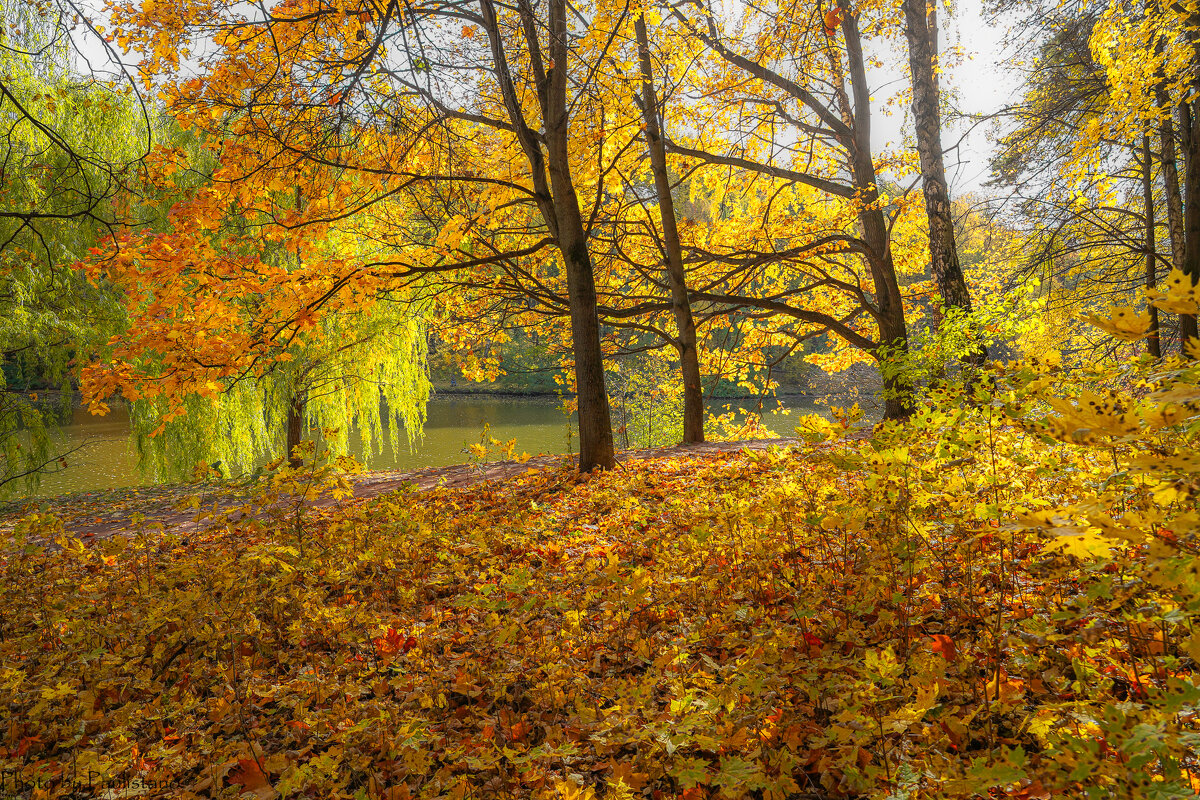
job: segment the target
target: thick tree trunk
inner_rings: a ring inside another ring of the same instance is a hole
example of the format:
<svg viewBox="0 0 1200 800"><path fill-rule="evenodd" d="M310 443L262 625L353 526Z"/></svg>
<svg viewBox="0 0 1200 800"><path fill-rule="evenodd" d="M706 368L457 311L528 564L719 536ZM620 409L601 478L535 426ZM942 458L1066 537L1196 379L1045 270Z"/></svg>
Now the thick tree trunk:
<svg viewBox="0 0 1200 800"><path fill-rule="evenodd" d="M643 18L639 16L634 23L638 41L642 82L642 109L648 153L655 185L663 233L667 280L671 290L672 310L678 335L674 343L679 354L684 388L684 443L704 442L704 407L699 364L696 330L691 310L674 205L666 162L665 148L658 119L658 103L655 91L647 32Z"/></svg>
<svg viewBox="0 0 1200 800"><path fill-rule="evenodd" d="M300 468L303 464L303 459L295 455L295 448L301 443L303 436L306 411L306 401L303 391L299 391L293 397L289 406L286 421L286 452L289 465L293 468Z"/></svg>
<svg viewBox="0 0 1200 800"><path fill-rule="evenodd" d="M609 404L605 384L594 274L581 212L570 169L568 142L570 117L566 99L568 51L568 34L566 20L566 0L550 0L548 5L550 60L545 79L539 81L548 154L547 163L556 221L558 245L563 257L567 280L575 364L580 440L580 472L610 468L616 465Z"/></svg>
<svg viewBox="0 0 1200 800"><path fill-rule="evenodd" d="M913 107L916 137L929 230L930 267L945 306L969 313L972 309L970 294L961 267L956 245L948 183L946 178L941 138L940 93L935 71L935 55L937 51L936 6L926 4L930 0L903 0L913 91ZM987 357L986 346L980 341L976 350L964 357L964 361L981 367Z"/></svg>
<svg viewBox="0 0 1200 800"><path fill-rule="evenodd" d="M1184 178L1183 182L1185 246L1183 272L1190 278L1193 285L1200 283L1200 121L1197 117L1196 110L1187 102L1180 105L1180 137L1184 160ZM1187 356L1190 343L1198 337L1196 314L1181 314L1180 319L1180 335L1181 353Z"/></svg>
<svg viewBox="0 0 1200 800"><path fill-rule="evenodd" d="M1152 289L1156 287L1157 279L1155 213L1153 185L1151 142L1150 135L1146 134L1143 139L1143 191L1145 226L1145 287ZM1156 359L1162 356L1159 334L1158 308L1149 304L1148 309L1150 319L1149 334L1146 340L1147 353Z"/></svg>
<svg viewBox="0 0 1200 800"><path fill-rule="evenodd" d="M529 68L535 81L545 133L541 137L528 122L509 67L504 41L493 0L479 0L482 20L490 41L494 71L512 127L529 163L531 181L540 210L562 256L567 283L578 406L580 445L580 470L586 472L616 465L608 397L605 387L595 284L585 228L570 170L568 145L570 114L566 100L568 49L565 0L552 0L547 4L549 63L543 57L532 5L526 0L518 0Z"/></svg>
<svg viewBox="0 0 1200 800"><path fill-rule="evenodd" d="M874 285L876 303L875 314L880 336L874 355L879 363L884 385L885 419L905 419L913 412L913 384L904 363L908 354L908 338L902 295L899 288L890 243L889 227L883 212L876 203L879 196L871 146L871 100L857 19L843 1L842 29L845 39L851 89L853 96L853 110L846 109L846 115L853 118L853 136L844 142L850 155L850 169L864 206L859 215Z"/></svg>

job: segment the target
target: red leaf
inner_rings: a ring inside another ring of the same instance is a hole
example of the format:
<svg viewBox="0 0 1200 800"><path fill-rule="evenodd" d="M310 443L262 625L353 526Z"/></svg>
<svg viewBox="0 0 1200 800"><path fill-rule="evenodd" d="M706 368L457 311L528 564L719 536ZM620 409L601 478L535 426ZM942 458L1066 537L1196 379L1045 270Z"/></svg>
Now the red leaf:
<svg viewBox="0 0 1200 800"><path fill-rule="evenodd" d="M406 637L393 627L389 627L384 637L372 639L377 653L381 657L390 656L400 652L409 652L417 643L415 637L411 636Z"/></svg>
<svg viewBox="0 0 1200 800"><path fill-rule="evenodd" d="M842 20L842 9L835 7L827 11L824 16L824 22L825 32L827 36L832 37L836 34L838 27Z"/></svg>
<svg viewBox="0 0 1200 800"><path fill-rule="evenodd" d="M230 785L242 785L246 791L257 792L264 789L270 788L270 782L262 768L254 758L238 759L237 767L230 771L227 780Z"/></svg>
<svg viewBox="0 0 1200 800"><path fill-rule="evenodd" d="M943 658L949 662L956 660L957 655L955 643L952 638L944 634L934 634L932 637L931 649L935 652L941 654Z"/></svg>

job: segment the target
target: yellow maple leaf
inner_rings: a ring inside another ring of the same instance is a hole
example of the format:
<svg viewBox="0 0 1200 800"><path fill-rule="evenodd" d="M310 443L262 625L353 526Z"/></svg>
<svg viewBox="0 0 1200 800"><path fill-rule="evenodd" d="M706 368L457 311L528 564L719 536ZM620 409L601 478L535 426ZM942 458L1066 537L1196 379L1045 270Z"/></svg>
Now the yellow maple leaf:
<svg viewBox="0 0 1200 800"><path fill-rule="evenodd" d="M1161 285L1162 289L1145 289L1146 300L1161 310L1179 314L1196 314L1200 304L1200 293L1197 286L1193 285L1191 279L1179 269L1174 269L1166 278Z"/></svg>
<svg viewBox="0 0 1200 800"><path fill-rule="evenodd" d="M1151 320L1148 310L1144 309L1139 311L1130 306L1114 305L1108 309L1105 315L1089 315L1087 321L1119 339L1127 341L1135 341L1144 337L1150 329Z"/></svg>

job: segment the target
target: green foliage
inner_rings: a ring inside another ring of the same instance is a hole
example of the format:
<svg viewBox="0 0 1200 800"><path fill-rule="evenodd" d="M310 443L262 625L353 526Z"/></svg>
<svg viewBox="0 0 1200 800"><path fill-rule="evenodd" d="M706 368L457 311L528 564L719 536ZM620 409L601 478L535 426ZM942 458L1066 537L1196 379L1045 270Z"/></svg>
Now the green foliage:
<svg viewBox="0 0 1200 800"><path fill-rule="evenodd" d="M1039 352L1047 346L1045 325L1040 315L1045 301L1039 296L1040 288L1033 282L1028 282L1003 294L984 294L969 314L954 308L940 308L938 325L916 331L911 335L908 349L902 352L894 348L882 348L885 355L879 362L883 375L902 376L906 384L915 387L918 394L942 386L948 379L960 383L968 383L980 377L979 369L963 363L963 359L977 351L977 342L983 342L995 359L1000 360Z"/></svg>
<svg viewBox="0 0 1200 800"><path fill-rule="evenodd" d="M683 439L683 390L677 361L667 358L662 350L651 350L618 360L610 365L606 375L615 426L614 435L620 447L652 447L677 444Z"/></svg>
<svg viewBox="0 0 1200 800"><path fill-rule="evenodd" d="M227 477L251 473L267 461L284 455L287 416L295 397L303 397L305 429L324 432L321 440L329 447L343 453L349 449L351 437L355 437L367 462L387 445L394 451L412 444L422 433L431 386L425 371L427 348L424 320L416 306L380 302L358 315L326 315L316 335L298 338L287 352L288 357L260 378L243 378L211 397L187 396L184 413L167 420L168 407L165 401L138 400L131 404L131 424L143 472L159 480L188 478L198 466L210 465Z"/></svg>
<svg viewBox="0 0 1200 800"><path fill-rule="evenodd" d="M430 358L430 377L442 390L448 387L468 391L476 389L489 392L524 394L554 394L562 388L556 379L562 372L563 354L554 350L544 339L522 329L516 329L508 333L503 343L487 342L485 346L490 350L484 357L491 357L496 350L498 375L494 381L483 385L472 383L464 376L462 368L456 362L455 354L446 347Z"/></svg>
<svg viewBox="0 0 1200 800"><path fill-rule="evenodd" d="M129 98L70 74L65 22L50 10L33 4L3 0L0 4L0 81L7 94L0 102L0 118L6 121L0 136L0 357L4 366L0 382L0 494L36 488L41 473L54 468L61 456L53 436L54 416L63 416L71 398L62 397L63 408L48 416L46 407L28 389L56 388L70 394L68 365L72 358L89 357L118 326L123 314L104 288L92 285L68 267L97 243L102 227L115 219L114 199L120 171L136 159L145 143L145 113Z"/></svg>
<svg viewBox="0 0 1200 800"><path fill-rule="evenodd" d="M0 375L0 494L36 489L40 476L58 462L61 454L53 437L57 419L69 418L72 394L68 368L71 359L96 347L121 317L115 304L76 275L35 258L15 247L0 250L0 358L4 367ZM58 389L58 403L38 399L40 389Z"/></svg>
<svg viewBox="0 0 1200 800"><path fill-rule="evenodd" d="M117 223L118 214L112 203L129 172L144 153L154 122L148 109L122 89L71 71L70 23L54 5L4 0L0 4L0 30L4 30L0 55L0 79L7 93L0 101L0 114L6 121L0 140L4 158L0 165L0 250L19 247L51 263L70 263L80 258L96 240L96 227Z"/></svg>

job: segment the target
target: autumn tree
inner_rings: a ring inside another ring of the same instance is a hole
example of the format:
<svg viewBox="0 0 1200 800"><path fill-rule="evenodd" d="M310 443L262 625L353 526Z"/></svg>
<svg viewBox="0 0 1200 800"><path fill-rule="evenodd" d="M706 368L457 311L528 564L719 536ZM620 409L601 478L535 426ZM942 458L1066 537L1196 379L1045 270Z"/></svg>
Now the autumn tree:
<svg viewBox="0 0 1200 800"><path fill-rule="evenodd" d="M1004 148L994 163L1003 179L1022 188L1029 219L1040 219L1043 245L1033 263L1053 268L1078 296L1128 302L1144 288L1153 293L1164 273L1174 270L1191 275L1198 269L1189 258L1192 239L1187 223L1188 207L1200 209L1200 195L1190 195L1186 165L1194 162L1193 112L1188 94L1197 61L1186 13L1180 7L1149 3L1131 7L1114 3L1057 10L1037 6L1022 26L1036 46L1025 97L1012 111L1016 124L1004 138ZM1152 304L1145 304L1146 350L1152 355L1162 355L1175 321ZM1179 316L1180 344L1191 339L1194 323L1186 313ZM1185 166L1182 181L1176 164L1181 155Z"/></svg>
<svg viewBox="0 0 1200 800"><path fill-rule="evenodd" d="M889 199L882 195L871 138L871 87L861 21L871 32L884 23L875 12L847 4L822 7L786 5L768 9L743 4L732 17L699 2L672 11L678 24L705 46L710 57L706 76L695 93L696 136L670 139L667 150L682 160L705 163L732 184L749 200L723 232L693 246L693 256L726 265L725 276L695 290L694 299L791 319L801 325L800 338L827 331L874 357L884 373L886 415L892 419L908 414L912 381L899 366L909 345L904 303L892 249ZM749 273L771 264L777 276L765 284ZM761 220L757 228L745 226L739 213ZM874 321L874 335L857 321L861 315ZM866 276L858 275L854 262L865 265Z"/></svg>
<svg viewBox="0 0 1200 800"><path fill-rule="evenodd" d="M254 195L230 192L223 178L238 168L244 153L233 141L202 136L192 141L164 143L147 160L148 181L140 187L144 198L171 205L163 224L128 230L108 242L87 264L91 276L120 290L131 324L111 341L104 360L84 367L83 384L95 411L105 411L104 399L117 392L131 403L131 419L143 470L158 479L187 477L199 462L218 465L225 474L243 473L274 457L290 457L298 467L297 445L309 429L325 430L335 448L346 450L354 433L367 458L386 441L398 449L403 429L410 444L421 432L430 386L426 373L425 307L409 294L385 298L372 288L354 284L352 275L372 256L370 222L353 213L323 224L295 224L314 205L299 188L284 186L276 175ZM327 172L312 165L294 174L297 182L315 194L332 179Z"/></svg>
<svg viewBox="0 0 1200 800"><path fill-rule="evenodd" d="M605 42L585 30L606 28L605 14L624 15L622 9L599 9L590 21L569 13L564 1L503 7L481 2L401 8L362 2L349 7L321 2L288 2L250 14L239 4L205 2L190 10L185 22L167 5L117 6L118 40L147 54L146 72L166 82L172 113L194 125L210 126L214 117L231 120L250 157L242 171L246 184L297 158L332 165L348 176L360 175L359 191L342 192L324 203L322 213L339 214L333 204L344 201L364 207L409 186L486 189L510 194L490 198L498 208L513 205L526 221L475 245L490 251L486 255L461 253L468 222L461 215L447 220L441 231L424 231L423 246L440 251L429 258L398 258L369 272L380 280L400 278L422 269L445 271L487 260L518 258L553 245L566 279L580 411L581 469L612 466L612 439L605 391L592 259L572 148L578 118L592 113L583 102ZM189 75L181 60L198 41L216 40L220 54L206 61L203 75ZM582 39L599 46L599 53L579 46Z"/></svg>
<svg viewBox="0 0 1200 800"><path fill-rule="evenodd" d="M642 81L641 102L647 150L654 182L657 203L660 214L665 272L671 295L671 306L678 336L673 342L680 357L683 387L684 443L704 442L704 406L695 322L693 318L674 201L668 168L651 52L644 15L640 15L634 20L639 56L639 67Z"/></svg>

